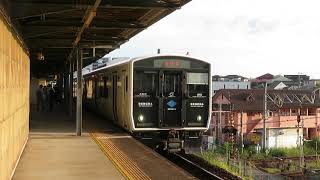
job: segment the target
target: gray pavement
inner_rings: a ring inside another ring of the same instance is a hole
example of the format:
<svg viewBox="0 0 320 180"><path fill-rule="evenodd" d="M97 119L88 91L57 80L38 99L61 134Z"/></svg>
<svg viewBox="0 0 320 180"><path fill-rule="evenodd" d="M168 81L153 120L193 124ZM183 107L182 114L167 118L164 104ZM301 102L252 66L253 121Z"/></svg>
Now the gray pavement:
<svg viewBox="0 0 320 180"><path fill-rule="evenodd" d="M64 180L82 180L93 179L97 180L102 179L110 179L115 180L124 178L112 163L103 153L91 138L89 135L85 134L81 137L74 136L74 123L68 120L68 118L65 113L58 108L53 112L47 112L37 113L32 110L31 115L29 140L23 153L12 180L57 180L55 179Z"/></svg>

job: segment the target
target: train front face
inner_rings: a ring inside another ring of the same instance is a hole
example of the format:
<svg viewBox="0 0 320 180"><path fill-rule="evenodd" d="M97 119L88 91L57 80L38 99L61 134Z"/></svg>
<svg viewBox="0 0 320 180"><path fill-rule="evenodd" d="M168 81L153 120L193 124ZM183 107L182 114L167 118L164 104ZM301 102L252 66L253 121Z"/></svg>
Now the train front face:
<svg viewBox="0 0 320 180"><path fill-rule="evenodd" d="M162 139L168 140L172 136L177 139L183 140L188 136L198 137L201 132L207 129L210 119L210 64L206 62L191 58L175 56L160 56L141 60L133 62L133 119L136 131L146 132L147 131L156 131L161 133Z"/></svg>

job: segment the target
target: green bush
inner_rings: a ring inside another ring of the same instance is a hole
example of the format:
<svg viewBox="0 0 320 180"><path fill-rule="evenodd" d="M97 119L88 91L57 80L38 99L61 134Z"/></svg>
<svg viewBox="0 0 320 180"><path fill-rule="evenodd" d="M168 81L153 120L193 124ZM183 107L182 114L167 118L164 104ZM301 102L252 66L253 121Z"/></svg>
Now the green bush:
<svg viewBox="0 0 320 180"><path fill-rule="evenodd" d="M268 155L272 157L284 157L286 154L284 149L280 148L272 148L274 149L270 149Z"/></svg>
<svg viewBox="0 0 320 180"><path fill-rule="evenodd" d="M317 137L315 138L310 141L305 141L304 143L304 147L314 149L315 151L317 145L318 147L318 152L320 152L319 150L320 148L320 137Z"/></svg>

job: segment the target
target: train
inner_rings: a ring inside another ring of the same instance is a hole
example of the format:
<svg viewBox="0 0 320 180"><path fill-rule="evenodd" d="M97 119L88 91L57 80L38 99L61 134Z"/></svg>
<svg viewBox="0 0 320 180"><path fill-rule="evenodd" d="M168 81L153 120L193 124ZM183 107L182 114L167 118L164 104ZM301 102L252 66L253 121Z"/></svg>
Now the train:
<svg viewBox="0 0 320 180"><path fill-rule="evenodd" d="M186 143L191 144L195 141L198 141L203 133L208 130L211 117L211 64L203 60L188 56L172 55L156 55L144 57L130 58L124 60L107 63L105 67L99 68L83 75L84 80L83 97L83 102L84 106L96 112L137 137L151 137L158 140L157 147L170 152L182 151L186 148Z"/></svg>

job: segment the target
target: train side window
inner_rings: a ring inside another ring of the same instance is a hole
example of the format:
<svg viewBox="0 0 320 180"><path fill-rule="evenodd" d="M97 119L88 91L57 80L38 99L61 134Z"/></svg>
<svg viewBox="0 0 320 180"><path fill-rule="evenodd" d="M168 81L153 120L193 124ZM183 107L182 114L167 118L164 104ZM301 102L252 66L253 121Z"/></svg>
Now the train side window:
<svg viewBox="0 0 320 180"><path fill-rule="evenodd" d="M104 97L104 88L103 79L104 78L100 77L98 83L98 87L99 91L98 95L99 93L99 97Z"/></svg>
<svg viewBox="0 0 320 180"><path fill-rule="evenodd" d="M125 91L127 94L128 90L128 76L126 76L125 83Z"/></svg>
<svg viewBox="0 0 320 180"><path fill-rule="evenodd" d="M103 80L104 93L104 97L107 98L108 98L108 88L107 84L108 78L106 77L104 77Z"/></svg>
<svg viewBox="0 0 320 180"><path fill-rule="evenodd" d="M86 90L87 95L86 93L87 99L92 99L93 95L93 82L90 78L90 81L89 79L86 85L87 85L87 92Z"/></svg>
<svg viewBox="0 0 320 180"><path fill-rule="evenodd" d="M97 99L99 95L98 82L98 81L96 78L94 81L94 92L93 90L95 99Z"/></svg>
<svg viewBox="0 0 320 180"><path fill-rule="evenodd" d="M187 75L187 86L188 96L191 97L208 97L209 92L208 77L208 73L194 73L188 72Z"/></svg>

